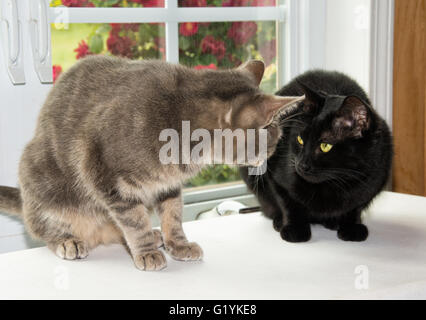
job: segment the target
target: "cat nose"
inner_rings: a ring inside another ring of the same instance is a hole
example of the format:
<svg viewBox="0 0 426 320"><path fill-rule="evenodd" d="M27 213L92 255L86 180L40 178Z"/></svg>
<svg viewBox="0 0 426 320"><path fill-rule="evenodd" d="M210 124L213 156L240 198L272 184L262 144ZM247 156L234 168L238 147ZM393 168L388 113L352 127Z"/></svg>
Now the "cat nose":
<svg viewBox="0 0 426 320"><path fill-rule="evenodd" d="M298 165L299 169L305 172L308 172L310 169L311 168L310 165L304 162L303 163L299 163Z"/></svg>

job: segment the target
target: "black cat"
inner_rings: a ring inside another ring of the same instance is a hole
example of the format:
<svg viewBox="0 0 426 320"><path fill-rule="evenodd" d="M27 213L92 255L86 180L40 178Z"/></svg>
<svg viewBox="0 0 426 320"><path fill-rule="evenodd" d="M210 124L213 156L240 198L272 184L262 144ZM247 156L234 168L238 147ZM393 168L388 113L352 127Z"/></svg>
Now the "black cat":
<svg viewBox="0 0 426 320"><path fill-rule="evenodd" d="M267 172L262 176L248 175L247 168L241 168L241 174L248 186L257 196L264 214L273 220L273 225L283 239L292 242L308 241L311 237L310 223L319 223L330 229L337 230L338 238L348 241L364 241L368 235L368 229L361 221L361 212L384 187L389 177L393 153L392 140L389 128L383 119L371 108L369 99L361 87L353 80L342 73L314 70L302 74L281 89L277 94L291 96L306 95L306 100L300 103L296 109L281 120L283 134L275 152L267 162Z"/></svg>

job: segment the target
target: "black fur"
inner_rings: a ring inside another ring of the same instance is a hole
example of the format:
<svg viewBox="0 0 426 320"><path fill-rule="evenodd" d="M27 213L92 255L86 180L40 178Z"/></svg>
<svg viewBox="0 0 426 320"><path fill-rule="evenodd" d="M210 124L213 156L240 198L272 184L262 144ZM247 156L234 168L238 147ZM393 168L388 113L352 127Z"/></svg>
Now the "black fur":
<svg viewBox="0 0 426 320"><path fill-rule="evenodd" d="M265 215L273 220L273 227L281 233L283 239L292 242L308 241L311 237L310 224L319 223L332 230L336 230L339 238L346 241L364 241L368 235L368 229L361 221L361 212L384 187L389 177L393 151L391 134L387 124L370 106L370 100L360 86L353 80L341 73L315 70L301 75L280 90L277 94L293 96L305 94L307 99L282 120L283 135L275 152L268 161L267 172L262 176L248 176L247 168L242 168L241 173L248 186L257 196ZM326 153L322 152L319 147L321 142L333 144L332 149ZM296 139L300 135L303 141L303 147Z"/></svg>

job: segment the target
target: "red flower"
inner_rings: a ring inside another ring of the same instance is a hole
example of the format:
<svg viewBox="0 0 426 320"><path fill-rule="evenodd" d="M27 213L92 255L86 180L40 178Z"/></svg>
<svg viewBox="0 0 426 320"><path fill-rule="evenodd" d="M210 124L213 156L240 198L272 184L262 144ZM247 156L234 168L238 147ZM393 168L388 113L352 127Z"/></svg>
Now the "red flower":
<svg viewBox="0 0 426 320"><path fill-rule="evenodd" d="M111 26L111 30L110 33L118 36L119 32L123 30L123 29L127 31L131 30L131 31L135 32L139 30L139 23L111 23L110 26Z"/></svg>
<svg viewBox="0 0 426 320"><path fill-rule="evenodd" d="M226 49L225 48L225 44L223 41L219 40L215 40L213 36L211 35L207 35L209 36L204 37L201 43L201 48L203 53L210 53L216 56L217 59L220 60L224 58Z"/></svg>
<svg viewBox="0 0 426 320"><path fill-rule="evenodd" d="M206 7L207 5L207 1L205 0L179 0L179 7Z"/></svg>
<svg viewBox="0 0 426 320"><path fill-rule="evenodd" d="M122 24L118 23L111 23L110 26L111 26L111 30L110 33L112 34L119 35L117 34L121 31L122 27Z"/></svg>
<svg viewBox="0 0 426 320"><path fill-rule="evenodd" d="M181 35L186 36L191 36L197 33L198 29L198 23L188 22L186 23L181 23L180 26L179 31Z"/></svg>
<svg viewBox="0 0 426 320"><path fill-rule="evenodd" d="M93 3L92 3L88 0L62 0L62 4L67 7L94 7Z"/></svg>
<svg viewBox="0 0 426 320"><path fill-rule="evenodd" d="M257 31L257 24L254 22L233 22L230 29L228 31L227 36L232 39L233 39L235 44L238 45L246 44L256 33Z"/></svg>
<svg viewBox="0 0 426 320"><path fill-rule="evenodd" d="M276 55L276 43L275 39L271 39L273 40L266 41L260 48L259 51L267 67L270 64Z"/></svg>
<svg viewBox="0 0 426 320"><path fill-rule="evenodd" d="M126 30L130 30L135 32L139 30L139 24L137 23L126 23L124 24L123 25L124 29Z"/></svg>
<svg viewBox="0 0 426 320"><path fill-rule="evenodd" d="M143 6L144 7L164 7L165 5L165 1L163 0L142 0L141 3Z"/></svg>
<svg viewBox="0 0 426 320"><path fill-rule="evenodd" d="M110 52L114 55L121 56L129 58L133 57L132 47L134 44L132 40L130 38L126 37L119 37L118 35L111 33L108 39L107 40L107 47Z"/></svg>
<svg viewBox="0 0 426 320"><path fill-rule="evenodd" d="M57 79L62 72L62 67L59 65L53 65L52 69L53 73L53 82L56 82Z"/></svg>
<svg viewBox="0 0 426 320"><path fill-rule="evenodd" d="M83 40L81 40L78 46L78 47L73 51L77 53L76 58L76 59L80 59L85 57L85 56L93 54L90 50L87 43Z"/></svg>
<svg viewBox="0 0 426 320"><path fill-rule="evenodd" d="M211 69L216 70L217 68L217 66L215 64L211 63L212 64L205 66L207 65L200 65L194 66L194 69L198 70L207 69Z"/></svg>

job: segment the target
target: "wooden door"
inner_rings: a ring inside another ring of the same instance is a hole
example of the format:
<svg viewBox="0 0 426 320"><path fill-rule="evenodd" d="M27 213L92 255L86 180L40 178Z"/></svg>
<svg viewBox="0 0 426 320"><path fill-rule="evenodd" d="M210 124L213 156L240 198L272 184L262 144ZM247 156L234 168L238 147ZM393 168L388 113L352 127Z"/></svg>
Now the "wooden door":
<svg viewBox="0 0 426 320"><path fill-rule="evenodd" d="M426 102L426 49L425 45L426 29L426 0L395 0L394 49L393 112L393 130L395 146L395 153L393 173L393 191L426 196Z"/></svg>

